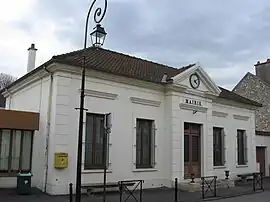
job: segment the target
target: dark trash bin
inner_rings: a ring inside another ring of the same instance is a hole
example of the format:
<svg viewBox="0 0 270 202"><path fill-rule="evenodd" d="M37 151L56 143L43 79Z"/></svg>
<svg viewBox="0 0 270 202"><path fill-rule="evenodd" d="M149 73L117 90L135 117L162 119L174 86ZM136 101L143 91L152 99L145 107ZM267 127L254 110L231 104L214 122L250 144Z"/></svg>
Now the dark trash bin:
<svg viewBox="0 0 270 202"><path fill-rule="evenodd" d="M31 180L32 174L30 173L18 173L17 176L17 192L18 194L27 195L31 194Z"/></svg>

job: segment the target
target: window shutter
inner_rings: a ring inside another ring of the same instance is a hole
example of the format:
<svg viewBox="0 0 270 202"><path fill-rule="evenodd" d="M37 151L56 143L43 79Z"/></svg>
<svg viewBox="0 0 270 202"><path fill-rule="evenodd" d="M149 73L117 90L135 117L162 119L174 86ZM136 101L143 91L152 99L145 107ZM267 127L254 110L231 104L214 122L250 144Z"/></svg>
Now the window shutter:
<svg viewBox="0 0 270 202"><path fill-rule="evenodd" d="M110 154L109 150L110 146L109 139L110 133L106 132L106 149L107 147L106 152L106 158L107 156L106 160L107 170L110 166L110 163L109 152Z"/></svg>
<svg viewBox="0 0 270 202"><path fill-rule="evenodd" d="M140 159L137 158L140 158L140 152L138 144L137 146L138 140L138 139L140 136L140 128L138 122L138 120L136 120L135 131L136 129L135 140L134 145L133 145L135 149L135 158L133 162L134 166L137 166L138 163L139 165Z"/></svg>
<svg viewBox="0 0 270 202"><path fill-rule="evenodd" d="M215 155L216 149L216 134L215 127L213 127L213 164L215 167L216 163L216 158L215 160L216 153Z"/></svg>
<svg viewBox="0 0 270 202"><path fill-rule="evenodd" d="M226 163L226 146L225 139L226 141L224 129L221 129L221 152L222 152L221 156L222 160L221 158L222 165L225 165Z"/></svg>
<svg viewBox="0 0 270 202"><path fill-rule="evenodd" d="M156 165L155 156L156 158L155 151L157 146L156 143L156 136L155 138L156 134L156 129L155 124L153 121L152 128L152 132L151 136L152 134L151 141L152 139L151 144L151 155L152 167L154 168Z"/></svg>
<svg viewBox="0 0 270 202"><path fill-rule="evenodd" d="M105 114L103 121L104 119L104 130L106 137L105 135L106 139L106 163L107 169L111 168L110 150L110 148L112 145L110 141L111 130L112 126L111 113L109 114Z"/></svg>
<svg viewBox="0 0 270 202"><path fill-rule="evenodd" d="M236 143L236 165L238 165L238 157L239 155L238 156L239 150L238 152L238 147L239 137L238 132L237 130Z"/></svg>
<svg viewBox="0 0 270 202"><path fill-rule="evenodd" d="M248 146L247 141L247 136L245 131L244 133L244 163L247 164L248 162L248 149L247 144Z"/></svg>

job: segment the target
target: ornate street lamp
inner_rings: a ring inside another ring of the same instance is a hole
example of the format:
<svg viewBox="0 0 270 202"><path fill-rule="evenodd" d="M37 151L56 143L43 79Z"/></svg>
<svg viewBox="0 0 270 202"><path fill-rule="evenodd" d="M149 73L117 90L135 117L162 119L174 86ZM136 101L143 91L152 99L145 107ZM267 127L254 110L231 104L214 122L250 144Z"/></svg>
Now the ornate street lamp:
<svg viewBox="0 0 270 202"><path fill-rule="evenodd" d="M106 34L108 33L106 33L104 28L99 24L96 24L98 25L94 28L95 30L89 35L91 35L91 39L93 46L99 47L103 45L105 40Z"/></svg>
<svg viewBox="0 0 270 202"><path fill-rule="evenodd" d="M85 71L86 51L87 41L88 25L90 14L96 1L97 0L94 0L91 5L87 14L86 22L85 27L85 36L84 40L83 59L82 74L81 85L80 104L79 123L78 141L77 156L77 163L76 184L76 202L80 202L81 200L81 177L82 155L82 146L83 124L83 120L84 110L85 82ZM94 20L96 24L96 29L91 35L92 37L95 36L95 41L96 42L91 45L98 46L99 46L103 45L105 38L106 34L105 29L101 27L100 23L103 19L105 15L107 8L107 0L103 0L105 1L105 6L103 11L103 13L101 8L99 6L95 11L94 16Z"/></svg>

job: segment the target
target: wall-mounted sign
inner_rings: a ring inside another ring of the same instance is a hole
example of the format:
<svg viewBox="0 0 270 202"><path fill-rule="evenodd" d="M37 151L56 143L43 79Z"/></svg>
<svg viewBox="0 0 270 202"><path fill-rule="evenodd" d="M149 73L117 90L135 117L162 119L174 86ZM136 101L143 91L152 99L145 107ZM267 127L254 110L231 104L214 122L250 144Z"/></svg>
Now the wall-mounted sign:
<svg viewBox="0 0 270 202"><path fill-rule="evenodd" d="M199 101L191 99L185 99L185 103L188 104L197 105L198 106L202 106L202 105L201 101Z"/></svg>

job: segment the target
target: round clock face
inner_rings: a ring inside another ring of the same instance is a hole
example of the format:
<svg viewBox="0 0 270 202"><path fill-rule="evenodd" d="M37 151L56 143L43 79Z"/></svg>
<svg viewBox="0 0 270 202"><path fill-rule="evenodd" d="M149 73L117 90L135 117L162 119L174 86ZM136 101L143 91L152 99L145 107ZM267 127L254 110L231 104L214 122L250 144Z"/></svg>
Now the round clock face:
<svg viewBox="0 0 270 202"><path fill-rule="evenodd" d="M198 75L195 73L189 76L191 77L189 79L191 87L195 89L199 87L200 83L200 79Z"/></svg>

